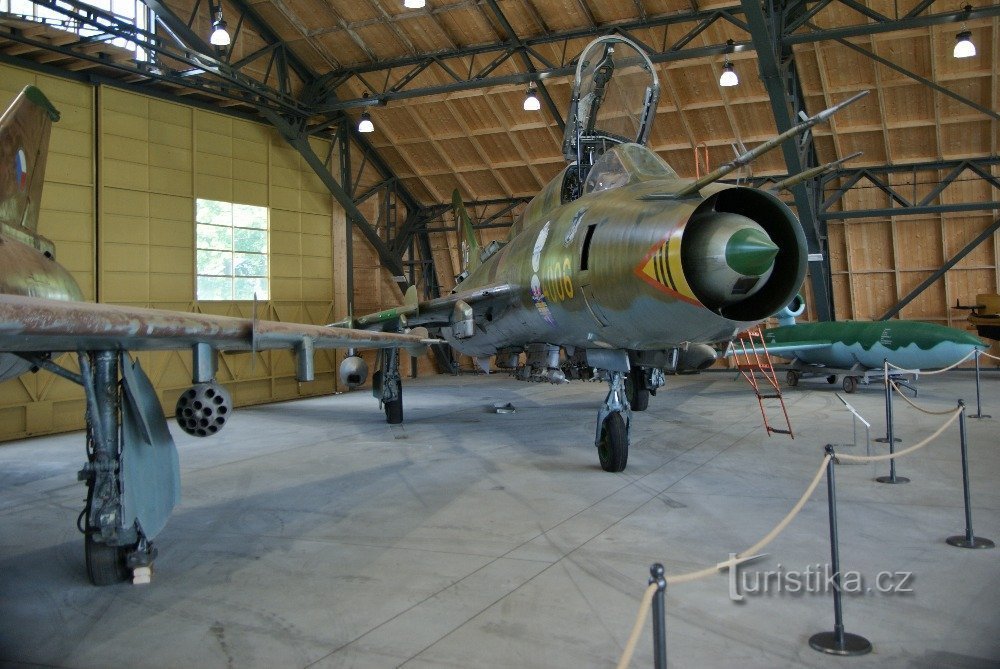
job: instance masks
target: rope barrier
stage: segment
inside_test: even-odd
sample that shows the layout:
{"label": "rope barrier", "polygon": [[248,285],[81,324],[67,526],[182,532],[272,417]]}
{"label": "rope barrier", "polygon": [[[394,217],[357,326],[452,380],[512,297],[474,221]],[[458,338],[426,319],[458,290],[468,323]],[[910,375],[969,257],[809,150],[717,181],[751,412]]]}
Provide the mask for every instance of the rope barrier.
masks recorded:
{"label": "rope barrier", "polygon": [[821,480],[830,456],[825,456],[816,474],[807,488],[788,514],[763,538],[748,549],[738,553],[735,557],[719,563],[714,566],[682,574],[666,577],[667,585],[674,585],[698,580],[714,574],[728,567],[732,568],[740,562],[742,557],[755,554],[774,540],[787,526],[801,510],[813,493]]}
{"label": "rope barrier", "polygon": [[1000,361],[1000,357],[990,354],[984,351],[980,351],[980,355]]}
{"label": "rope barrier", "polygon": [[845,454],[837,454],[837,461],[863,463],[870,462],[883,461],[904,456],[912,453],[924,447],[943,433],[945,429],[955,422],[963,410],[962,408],[952,410],[953,415],[946,422],[927,438],[915,445],[903,450],[887,454],[872,456],[865,456]]}
{"label": "rope barrier", "polygon": [[970,358],[976,354],[976,348],[960,360],[947,367],[938,370],[930,371],[925,371],[918,369],[908,369],[898,366],[886,361],[886,365],[898,371],[905,373],[928,375],[934,375],[943,373],[948,371],[967,361]]}
{"label": "rope barrier", "polygon": [[639,639],[651,606],[652,599],[658,588],[657,583],[651,583],[643,594],[637,618],[630,634],[623,653],[615,669],[625,669],[630,663]]}
{"label": "rope barrier", "polygon": [[[809,485],[790,511],[771,531],[755,544],[731,558],[714,566],[686,573],[666,577],[667,586],[690,582],[713,575],[726,568],[734,569],[747,556],[755,555],[777,538],[784,529],[791,523],[811,497],[824,475],[832,455],[826,454]],[[964,410],[964,406],[945,412],[953,414],[935,432],[919,443],[906,449],[892,453],[874,456],[863,456],[843,454],[836,455],[836,463],[847,462],[863,463],[881,461],[906,456],[926,446],[944,432],[958,417]],[[625,669],[630,663],[647,617],[653,597],[658,588],[656,584],[652,582],[643,594],[638,615],[616,669]],[[924,410],[914,404],[914,407],[931,414],[939,413]],[[899,393],[897,385],[892,383],[893,388]]]}
{"label": "rope barrier", "polygon": [[911,406],[919,411],[920,411],[929,415],[948,415],[956,410],[952,408],[940,411],[935,411],[924,408],[920,406],[905,396],[896,383],[890,380],[891,388],[896,391],[899,396]]}

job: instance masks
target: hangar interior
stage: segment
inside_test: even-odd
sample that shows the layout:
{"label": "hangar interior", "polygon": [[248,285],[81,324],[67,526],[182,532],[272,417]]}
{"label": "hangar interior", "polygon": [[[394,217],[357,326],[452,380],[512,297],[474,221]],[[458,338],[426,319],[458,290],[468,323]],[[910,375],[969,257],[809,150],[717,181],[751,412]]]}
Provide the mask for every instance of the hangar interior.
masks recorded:
{"label": "hangar interior", "polygon": [[[90,301],[321,325],[399,305],[412,285],[423,300],[448,294],[463,268],[461,236],[450,198],[459,190],[482,246],[504,239],[532,197],[564,168],[563,136],[577,56],[595,36],[617,34],[640,44],[654,63],[662,88],[648,144],[683,177],[701,176],[809,116],[867,89],[869,96],[730,177],[763,189],[810,168],[843,161],[780,194],[801,218],[811,259],[803,289],[811,321],[900,317],[964,328],[966,313],[952,307],[1000,290],[1000,1],[955,6],[932,0],[622,0],[170,0],[0,0],[0,99],[37,85],[62,113],[53,128],[39,226]],[[315,381],[300,381],[290,351],[259,351],[221,355],[217,376],[246,410],[212,446],[179,434],[185,499],[161,535],[153,587],[85,585],[80,546],[78,472],[87,401],[76,384],[46,372],[0,382],[0,442],[0,492],[0,664],[16,666],[607,666],[621,658],[652,561],[663,561],[669,575],[707,568],[766,535],[799,498],[801,514],[775,541],[759,570],[822,564],[829,555],[827,506],[806,485],[820,486],[824,443],[843,454],[884,453],[858,433],[861,415],[880,431],[881,392],[859,392],[850,413],[825,384],[806,384],[787,397],[797,439],[775,438],[761,430],[755,400],[730,371],[677,377],[634,426],[630,470],[610,475],[593,464],[593,409],[605,390],[598,384],[525,384],[506,376],[470,374],[473,362],[436,346],[407,370],[422,377],[408,396],[406,425],[385,425],[367,393],[340,393],[339,352],[315,351]],[[907,448],[946,427],[942,441],[901,465],[911,485],[874,484],[881,465],[839,467],[844,564],[867,575],[918,576],[912,589],[847,597],[848,627],[876,643],[861,666],[988,667],[999,659],[996,561],[989,551],[955,551],[943,538],[961,530],[964,498],[968,538],[974,498],[978,538],[1000,535],[995,439],[996,375],[987,375],[978,419],[954,429],[956,398],[972,398],[972,373],[923,378],[913,406],[898,405],[897,433]],[[720,575],[670,591],[666,618],[674,666],[841,666],[845,660],[813,652],[808,634],[829,628],[828,593],[750,593],[740,606]],[[193,380],[192,356],[174,351],[137,353],[167,413]],[[635,657],[638,665],[655,660],[647,624]],[[958,463],[970,441],[973,483]],[[976,55],[955,57],[966,38]]]}
{"label": "hangar interior", "polygon": [[[258,308],[275,320],[321,323],[397,304],[410,283],[427,299],[448,292],[463,267],[449,196],[457,187],[473,215],[482,243],[503,238],[527,201],[565,165],[561,145],[574,59],[595,35],[618,33],[643,45],[655,63],[663,89],[649,143],[682,177],[702,173],[787,128],[800,110],[812,114],[864,89],[873,94],[815,129],[799,146],[769,153],[735,176],[757,186],[861,151],[865,153],[783,194],[802,219],[814,261],[804,289],[811,319],[872,319],[887,314],[960,326],[965,314],[951,306],[1000,289],[996,227],[999,197],[998,4],[952,7],[936,2],[754,2],[437,0],[415,10],[393,0],[305,2],[81,2],[33,3],[5,0],[0,6],[1,93],[8,99],[27,83],[41,86],[64,115],[54,128],[40,226],[91,300],[249,316],[254,306],[248,299],[198,299],[195,224],[200,199],[268,208],[269,293]],[[62,379],[37,375],[0,384],[1,439],[82,427],[82,393]],[[334,354],[319,354],[316,382],[299,384],[287,353],[224,356],[220,376],[243,405],[331,392],[336,387]],[[169,411],[191,374],[185,354],[142,354]],[[968,30],[977,56],[955,59],[956,34]],[[213,26],[224,19],[232,36],[228,47],[209,44]],[[420,362],[425,372],[442,371],[455,362],[440,353]],[[718,85],[727,62],[740,79],[736,87]],[[538,112],[522,108],[529,87],[541,102]],[[357,132],[362,113],[372,120],[374,133]],[[930,276],[937,278],[915,296],[910,293]]]}

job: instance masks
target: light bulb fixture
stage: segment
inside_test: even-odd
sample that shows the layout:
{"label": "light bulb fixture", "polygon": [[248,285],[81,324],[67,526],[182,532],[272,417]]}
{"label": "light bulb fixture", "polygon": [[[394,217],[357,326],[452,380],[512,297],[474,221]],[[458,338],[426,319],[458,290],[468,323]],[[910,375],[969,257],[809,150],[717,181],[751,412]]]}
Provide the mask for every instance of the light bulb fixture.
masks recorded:
{"label": "light bulb fixture", "polygon": [[725,60],[724,68],[719,80],[719,85],[723,87],[733,87],[739,85],[739,79],[736,73],[735,73],[733,64],[729,60]]}
{"label": "light bulb fixture", "polygon": [[971,39],[972,35],[971,31],[967,30],[963,30],[956,35],[956,43],[954,47],[953,54],[953,58],[967,58],[976,56],[976,49],[974,44]]}
{"label": "light bulb fixture", "polygon": [[362,113],[357,129],[359,133],[363,133],[365,134],[374,132],[374,126],[369,113],[366,111]]}
{"label": "light bulb fixture", "polygon": [[423,0],[404,0],[403,4],[405,8],[412,9],[419,9],[424,7],[427,1]]}
{"label": "light bulb fixture", "polygon": [[523,109],[526,111],[539,111],[541,106],[536,94],[535,88],[529,85],[523,104]]}
{"label": "light bulb fixture", "polygon": [[[214,46],[223,47],[231,45],[231,38],[228,32],[226,21],[221,19],[213,23],[213,30],[210,37],[210,43]],[[221,18],[221,10],[219,15]]]}

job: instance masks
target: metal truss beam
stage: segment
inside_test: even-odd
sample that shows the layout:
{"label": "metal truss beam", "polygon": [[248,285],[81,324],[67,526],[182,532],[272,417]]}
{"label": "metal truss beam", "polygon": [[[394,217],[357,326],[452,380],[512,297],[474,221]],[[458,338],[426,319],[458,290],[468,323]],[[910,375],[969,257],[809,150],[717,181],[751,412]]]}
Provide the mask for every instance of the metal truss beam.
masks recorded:
{"label": "metal truss beam", "polygon": [[[843,39],[945,24],[954,23],[976,19],[1000,16],[1000,5],[959,11],[920,16],[913,13],[919,10],[921,12],[929,7],[930,3],[922,2],[903,18],[894,18],[870,10],[866,13],[874,22],[832,29],[821,29],[795,33],[791,32],[800,28],[804,21],[790,22],[781,36],[781,43],[785,46],[837,39]],[[831,3],[827,0],[820,2],[820,9]],[[854,10],[860,5],[844,2]],[[806,21],[819,11],[815,10],[806,16]]]}
{"label": "metal truss beam", "polygon": [[[772,35],[780,31],[781,16],[772,6],[771,21],[780,24],[771,27],[759,0],[742,0],[745,14],[757,53],[761,78],[768,93],[778,133],[787,131],[796,124],[795,112],[805,107],[790,48],[777,54],[778,45]],[[828,282],[829,260],[821,242],[825,237],[825,231],[815,215],[813,203],[804,182],[790,188],[806,238],[809,256],[820,259],[809,262],[809,274],[818,321],[830,321],[833,313]],[[782,148],[787,170],[794,175],[817,164],[810,134],[805,134],[802,144],[790,139],[784,142]],[[788,99],[795,105],[795,109],[789,109]]]}
{"label": "metal truss beam", "polygon": [[[1000,156],[975,159],[940,161],[891,166],[842,169],[822,177],[820,184],[824,187],[838,180],[840,185],[820,205],[819,218],[824,221],[943,213],[1000,210],[1000,179],[991,174],[990,167],[1000,164]],[[960,180],[963,175],[979,179],[989,184],[996,191],[995,200],[946,204],[934,204],[942,192],[950,185]],[[865,180],[886,194],[890,202],[897,204],[885,207],[840,211],[833,210],[842,200],[850,189]],[[914,174],[913,183],[909,188],[916,189],[916,173],[934,172],[934,181],[937,185],[924,196],[917,198],[915,193],[909,197],[890,183],[889,176],[895,174]],[[942,179],[936,174],[944,169],[949,171]]]}
{"label": "metal truss beam", "polygon": [[[543,83],[547,78],[572,75],[575,71],[575,63],[568,52],[572,40],[610,34],[620,34],[630,37],[645,47],[654,63],[675,61],[717,55],[731,51],[752,48],[751,42],[738,42],[734,47],[723,44],[695,48],[687,47],[693,39],[718,22],[726,22],[743,31],[750,29],[738,16],[742,11],[738,5],[725,8],[672,15],[649,20],[622,23],[564,32],[452,50],[431,55],[413,56],[332,72],[318,79],[307,97],[322,115],[344,109],[384,104],[390,101],[507,85],[525,85],[531,82]],[[654,48],[629,35],[629,31],[694,22],[694,27],[682,37]],[[370,95],[361,98],[330,100],[331,93],[355,78]],[[527,72],[502,76],[489,76],[502,64],[516,55],[529,63]],[[406,88],[417,75],[431,68],[446,79],[448,83],[417,88]],[[556,42],[564,43],[562,60],[555,64],[541,55],[535,47]],[[372,84],[365,75],[375,72],[389,72],[402,71],[394,81],[379,85]],[[494,55],[489,63],[477,69],[474,64],[475,56]]]}
{"label": "metal truss beam", "polygon": [[989,238],[1000,229],[1000,220],[999,218],[985,230],[911,291],[911,292],[876,320],[886,320],[897,314],[931,285],[940,278],[950,269],[964,258],[984,241]]}

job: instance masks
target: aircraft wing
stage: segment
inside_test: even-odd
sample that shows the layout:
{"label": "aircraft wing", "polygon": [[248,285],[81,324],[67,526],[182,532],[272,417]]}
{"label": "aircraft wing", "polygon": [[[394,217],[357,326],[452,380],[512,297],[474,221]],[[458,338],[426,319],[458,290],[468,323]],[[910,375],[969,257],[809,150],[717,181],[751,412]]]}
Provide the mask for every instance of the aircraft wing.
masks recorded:
{"label": "aircraft wing", "polygon": [[[826,341],[802,341],[800,342],[785,342],[778,344],[768,344],[765,351],[769,354],[784,357],[794,356],[797,351],[824,349],[832,346],[832,342]],[[731,344],[726,351],[726,356],[730,356],[734,354],[734,348]],[[764,349],[754,349],[748,348],[747,352],[755,352],[761,354],[765,353]]]}
{"label": "aircraft wing", "polygon": [[402,315],[409,326],[421,325],[430,327],[445,326],[452,323],[456,306],[463,302],[471,307],[475,316],[491,310],[500,311],[517,299],[517,289],[509,284],[495,284],[464,291],[458,291],[449,295],[422,302],[416,300],[415,288],[408,289],[403,306],[359,317],[352,322],[344,321],[332,325],[336,326],[349,325],[360,328],[377,330],[385,326],[397,323]]}
{"label": "aircraft wing", "polygon": [[402,347],[415,350],[438,341],[413,334],[373,332],[317,325],[288,323],[163,310],[136,308],[12,295],[0,295],[0,352],[57,352],[87,350],[154,350],[185,349],[204,342],[221,351],[242,351],[272,349],[293,349],[307,342],[317,349]]}

